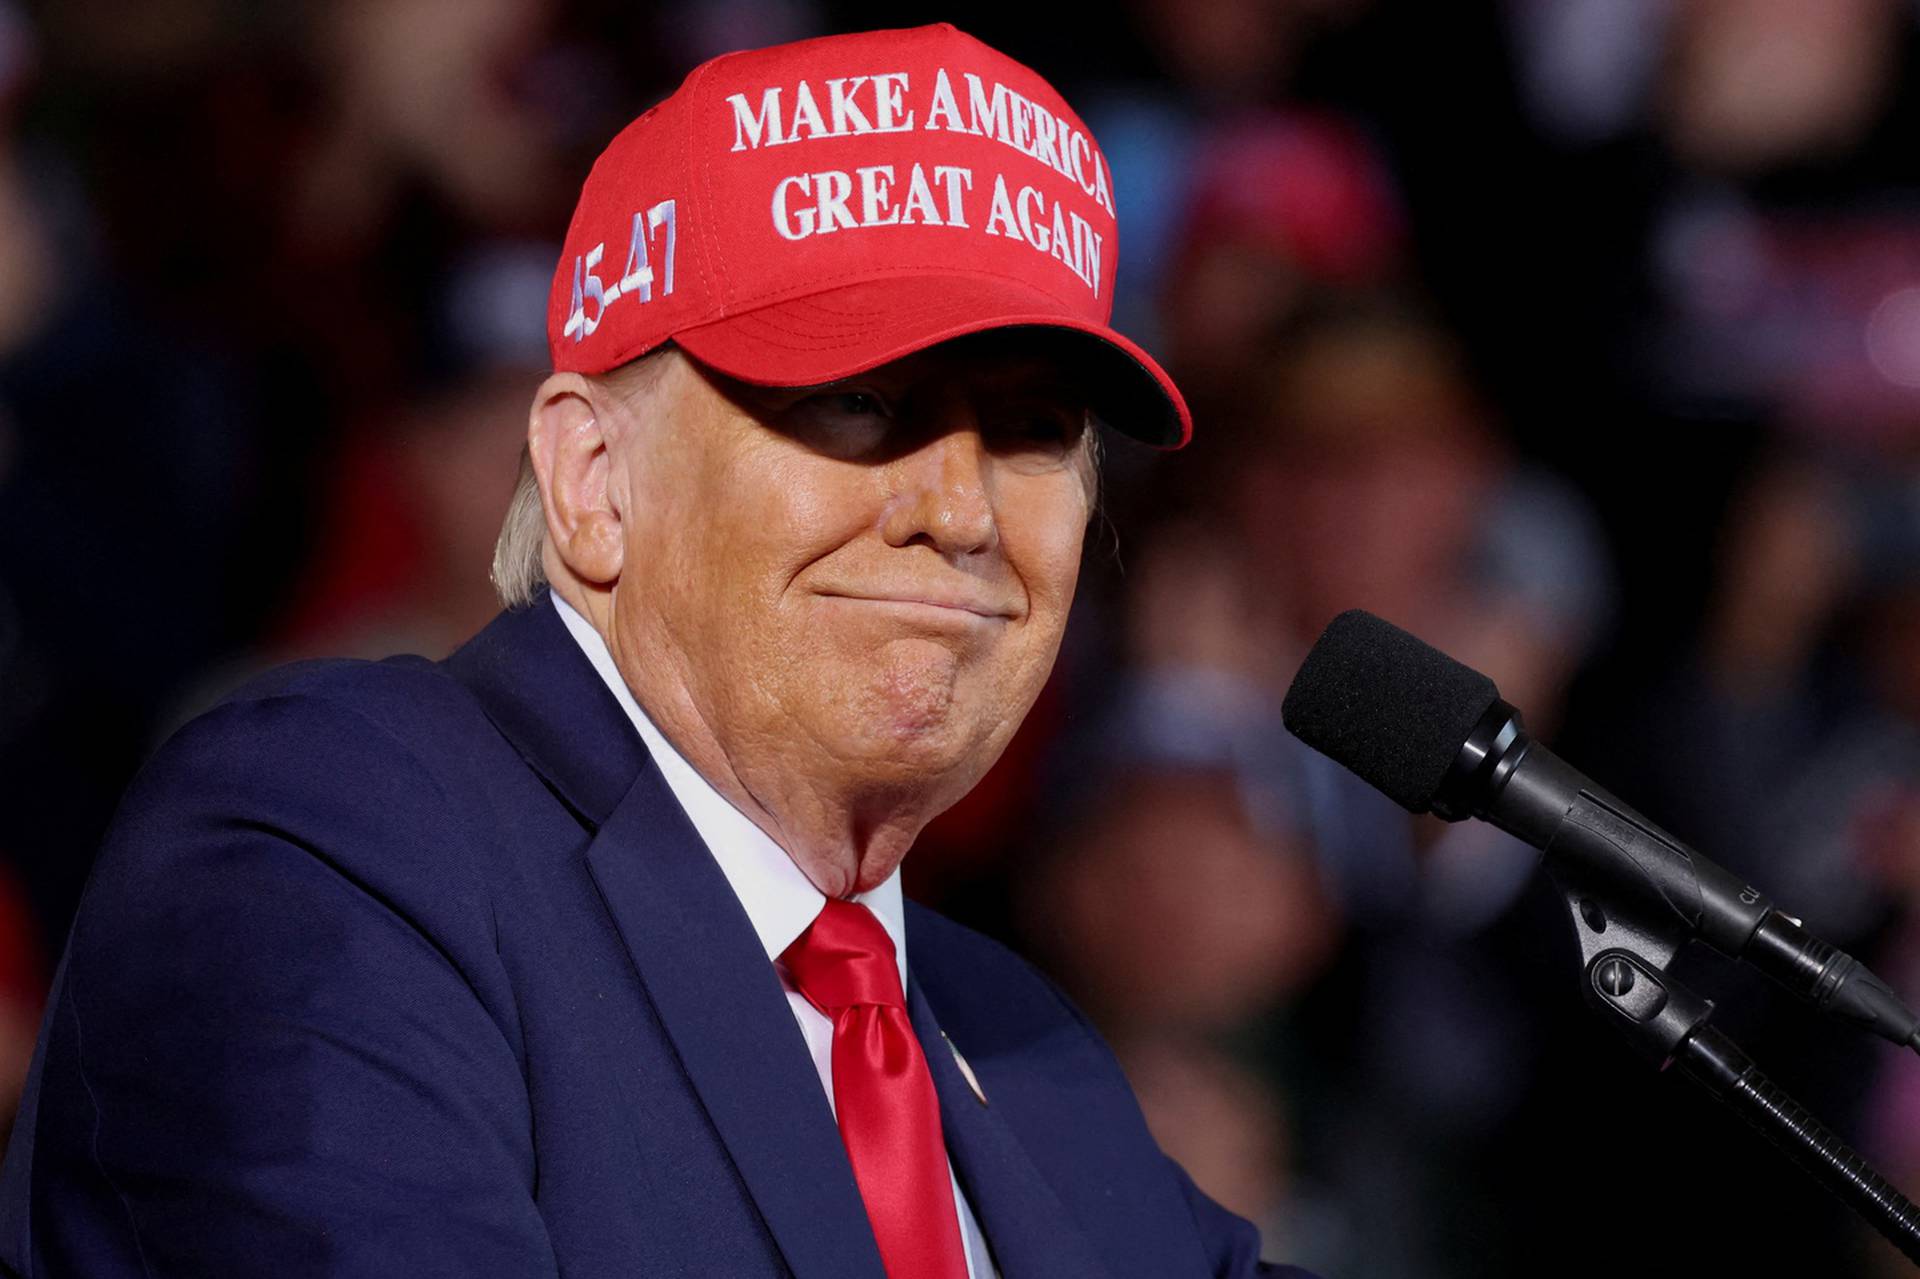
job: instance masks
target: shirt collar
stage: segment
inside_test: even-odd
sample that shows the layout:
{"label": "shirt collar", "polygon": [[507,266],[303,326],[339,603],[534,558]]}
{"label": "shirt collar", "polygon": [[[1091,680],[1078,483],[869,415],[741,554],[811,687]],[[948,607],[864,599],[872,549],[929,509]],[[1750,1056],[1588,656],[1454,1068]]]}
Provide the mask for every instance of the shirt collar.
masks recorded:
{"label": "shirt collar", "polygon": [[[643,711],[619,671],[604,640],[592,624],[554,592],[548,593],[567,629],[637,730],[650,756],[738,897],[770,960],[776,961],[821,912],[826,898],[770,836],[737,809],[680,755]],[[907,981],[903,899],[898,869],[877,887],[851,899],[867,906],[882,924],[893,943],[903,989]]]}

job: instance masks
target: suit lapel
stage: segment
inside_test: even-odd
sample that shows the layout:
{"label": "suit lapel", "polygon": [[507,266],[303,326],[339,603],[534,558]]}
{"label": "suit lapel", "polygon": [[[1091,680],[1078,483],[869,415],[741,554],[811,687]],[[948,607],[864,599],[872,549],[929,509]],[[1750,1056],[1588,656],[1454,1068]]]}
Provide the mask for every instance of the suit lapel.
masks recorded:
{"label": "suit lapel", "polygon": [[740,903],[657,771],[648,767],[607,822],[588,852],[589,867],[684,1067],[788,1264],[800,1279],[886,1279],[837,1127],[780,984]]}
{"label": "suit lapel", "polygon": [[1087,1240],[991,1103],[991,1090],[983,1106],[954,1060],[955,1047],[947,1041],[918,984],[910,981],[908,1007],[934,1079],[948,1152],[1004,1279],[1110,1279]]}
{"label": "suit lapel", "polygon": [[674,1050],[786,1262],[798,1279],[887,1279],[838,1130],[779,982],[739,901],[648,755],[629,720],[544,595],[527,609],[505,613],[446,663],[452,674],[474,690],[490,718],[548,784],[596,833],[586,855],[591,874]]}

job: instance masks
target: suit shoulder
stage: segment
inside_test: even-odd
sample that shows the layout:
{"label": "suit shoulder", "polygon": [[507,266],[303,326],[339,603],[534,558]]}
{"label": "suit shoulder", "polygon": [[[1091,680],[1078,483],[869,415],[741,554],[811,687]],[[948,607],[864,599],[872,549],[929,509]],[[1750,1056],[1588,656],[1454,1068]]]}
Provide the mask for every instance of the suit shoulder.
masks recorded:
{"label": "suit shoulder", "polygon": [[909,970],[940,1008],[944,1018],[974,1018],[1012,1030],[1070,1026],[1082,1032],[1105,1053],[1104,1043],[1081,1012],[1050,978],[1023,956],[1001,942],[914,902],[907,902]]}
{"label": "suit shoulder", "polygon": [[941,968],[956,964],[999,971],[1028,980],[1046,981],[1033,965],[1005,944],[917,902],[909,900],[904,904],[908,921],[908,944],[910,959],[917,972],[923,958]]}
{"label": "suit shoulder", "polygon": [[262,673],[231,691],[210,710],[211,715],[228,708],[276,702],[297,706],[317,720],[332,717],[355,717],[390,732],[403,741],[429,736],[434,728],[480,717],[480,708],[470,689],[448,675],[443,666],[419,656],[399,656],[376,661],[353,659],[319,659],[292,663]]}
{"label": "suit shoulder", "polygon": [[177,730],[148,760],[123,796],[96,869],[96,882],[112,884],[118,872],[163,871],[195,849],[265,845],[236,843],[246,831],[301,849],[359,877],[387,882],[413,874],[444,873],[485,845],[489,787],[517,765],[469,692],[421,658],[378,662],[316,661],[280,668],[253,679]]}
{"label": "suit shoulder", "polygon": [[250,679],[178,729],[149,760],[136,789],[193,764],[217,759],[229,771],[254,776],[276,770],[290,773],[317,787],[333,782],[351,782],[397,768],[433,777],[441,787],[457,787],[475,773],[476,755],[497,739],[472,691],[424,657],[399,657],[376,661],[329,659],[304,661],[276,668]]}

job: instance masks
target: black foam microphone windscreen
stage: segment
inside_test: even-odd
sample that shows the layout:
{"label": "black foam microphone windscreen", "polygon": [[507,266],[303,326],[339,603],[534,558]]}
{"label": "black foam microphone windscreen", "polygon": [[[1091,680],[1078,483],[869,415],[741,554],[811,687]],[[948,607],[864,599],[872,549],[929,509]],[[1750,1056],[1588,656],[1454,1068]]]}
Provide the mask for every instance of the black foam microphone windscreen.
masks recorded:
{"label": "black foam microphone windscreen", "polygon": [[1499,695],[1491,679],[1456,661],[1403,630],[1358,608],[1340,614],[1327,626],[1304,661],[1283,702],[1282,719],[1288,730],[1415,813],[1426,812],[1472,730]]}

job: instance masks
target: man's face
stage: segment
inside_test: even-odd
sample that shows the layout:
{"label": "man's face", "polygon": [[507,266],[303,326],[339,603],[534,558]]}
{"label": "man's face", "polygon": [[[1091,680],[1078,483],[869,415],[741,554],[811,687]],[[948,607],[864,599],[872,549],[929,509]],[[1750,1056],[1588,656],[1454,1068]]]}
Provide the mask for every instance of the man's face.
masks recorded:
{"label": "man's face", "polygon": [[613,599],[616,658],[649,709],[698,715],[747,791],[757,796],[804,783],[824,793],[882,805],[916,794],[933,815],[965,793],[1000,753],[1041,688],[1056,654],[1073,594],[1093,490],[1086,410],[1056,366],[997,338],[946,344],[826,388],[766,390],[729,381],[676,354],[618,432],[608,485],[622,509],[624,561]]}

